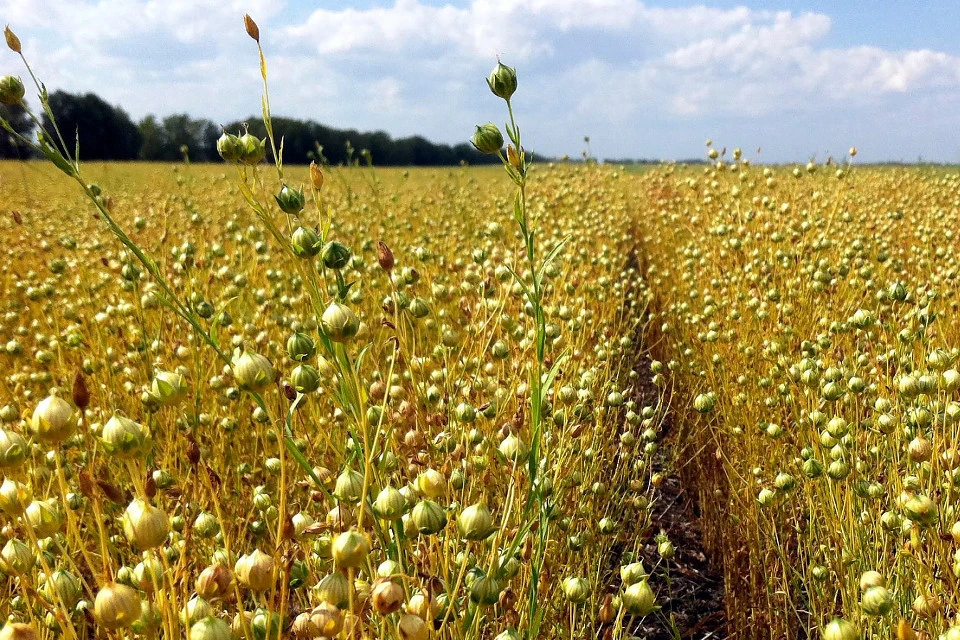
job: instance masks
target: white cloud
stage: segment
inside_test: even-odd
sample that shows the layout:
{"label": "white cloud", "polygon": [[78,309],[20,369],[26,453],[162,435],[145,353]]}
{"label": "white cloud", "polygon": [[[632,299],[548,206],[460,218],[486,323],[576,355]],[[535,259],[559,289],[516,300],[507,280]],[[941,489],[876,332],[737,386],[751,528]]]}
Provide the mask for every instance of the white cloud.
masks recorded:
{"label": "white cloud", "polygon": [[539,140],[548,153],[577,153],[583,133],[590,133],[598,150],[609,147],[611,155],[684,155],[692,151],[670,148],[677,140],[716,135],[716,128],[751,132],[750,124],[783,119],[794,134],[812,137],[838,131],[862,132],[864,123],[905,107],[921,96],[931,133],[956,129],[960,123],[951,106],[960,95],[960,57],[929,49],[893,50],[867,45],[840,48],[833,44],[834,24],[827,14],[704,6],[660,7],[634,0],[474,0],[464,5],[426,3],[418,0],[386,0],[370,8],[316,9],[298,22],[290,22],[283,2],[263,0],[0,0],[0,17],[20,32],[38,69],[52,87],[96,91],[139,116],[152,112],[186,111],[223,120],[257,112],[259,94],[255,52],[239,25],[245,10],[259,21],[270,65],[273,103],[278,113],[318,119],[337,126],[387,129],[396,135],[419,134],[456,143],[466,137],[474,122],[502,119],[482,80],[498,54],[519,67],[521,84],[516,106],[529,119],[527,139]]}

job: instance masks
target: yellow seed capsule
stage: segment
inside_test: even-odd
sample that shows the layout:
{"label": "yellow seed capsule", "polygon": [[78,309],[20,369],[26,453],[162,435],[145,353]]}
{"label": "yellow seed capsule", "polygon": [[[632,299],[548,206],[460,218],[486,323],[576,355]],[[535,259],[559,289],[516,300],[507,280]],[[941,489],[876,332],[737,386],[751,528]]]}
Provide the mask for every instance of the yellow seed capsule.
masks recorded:
{"label": "yellow seed capsule", "polygon": [[314,189],[319,190],[322,188],[324,180],[324,175],[319,165],[312,161],[310,165],[310,176]]}
{"label": "yellow seed capsule", "polygon": [[22,52],[21,43],[19,39],[14,32],[10,29],[9,25],[6,25],[4,33],[7,45],[12,51],[19,54]]}
{"label": "yellow seed capsule", "polygon": [[896,634],[897,640],[916,640],[916,633],[905,618],[900,618],[896,630]]}
{"label": "yellow seed capsule", "polygon": [[107,629],[117,629],[129,627],[141,616],[141,607],[140,600],[135,590],[128,586],[116,583],[108,583],[97,594],[94,605],[95,618],[99,624]]}
{"label": "yellow seed capsule", "polygon": [[507,153],[508,161],[511,165],[518,169],[520,168],[520,158],[516,148],[512,145],[508,145],[507,149]]}

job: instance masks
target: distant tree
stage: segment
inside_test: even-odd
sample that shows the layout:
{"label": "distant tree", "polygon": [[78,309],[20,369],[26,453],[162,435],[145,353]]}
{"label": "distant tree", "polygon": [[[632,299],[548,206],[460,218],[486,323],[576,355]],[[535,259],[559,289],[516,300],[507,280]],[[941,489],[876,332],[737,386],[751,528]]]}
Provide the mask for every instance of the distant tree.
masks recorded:
{"label": "distant tree", "polygon": [[[49,96],[50,106],[66,143],[72,147],[75,140],[75,136],[79,136],[81,160],[135,160],[140,154],[142,139],[141,131],[121,108],[112,106],[93,93],[81,95],[57,91]],[[54,129],[45,114],[43,120],[44,128],[50,131]]]}
{"label": "distant tree", "polygon": [[[21,105],[8,106],[0,104],[0,117],[6,120],[16,132],[28,139],[31,138],[34,127],[34,123]],[[0,128],[0,158],[23,159],[31,156],[32,150],[6,131]]]}
{"label": "distant tree", "polygon": [[[173,162],[185,161],[212,162],[220,161],[216,145],[222,129],[207,119],[195,119],[184,113],[159,118],[149,114],[136,125],[122,108],[112,106],[93,93],[79,95],[56,90],[48,99],[60,130],[71,153],[78,134],[81,160],[142,160]],[[365,164],[369,161],[381,166],[448,166],[499,163],[498,157],[482,154],[465,141],[454,146],[434,143],[421,136],[394,139],[384,131],[365,132],[337,129],[309,120],[275,117],[272,122],[279,147],[281,138],[285,163],[304,164],[316,159],[334,165]],[[33,123],[21,108],[0,106],[0,113],[24,136],[32,136]],[[248,121],[235,121],[222,128],[228,132],[241,134],[249,121],[249,131],[262,139],[266,134],[262,120],[252,116]],[[29,149],[14,144],[5,132],[0,131],[0,158],[28,157]],[[54,128],[45,114],[42,126],[52,132]],[[272,159],[272,151],[268,145],[268,161]]]}
{"label": "distant tree", "polygon": [[210,120],[190,118],[187,114],[175,114],[166,117],[160,122],[152,115],[146,117],[138,124],[143,141],[139,155],[141,159],[155,161],[176,161],[184,158],[183,148],[187,147],[187,153],[193,161],[208,162],[217,160],[216,141],[220,131]]}
{"label": "distant tree", "polygon": [[165,148],[166,144],[165,132],[162,126],[153,115],[148,115],[140,121],[138,125],[141,135],[142,142],[139,157],[145,160],[160,160],[164,159]]}
{"label": "distant tree", "polygon": [[[313,121],[276,117],[272,121],[278,141],[282,136],[284,162],[292,164],[307,163],[317,158],[318,144],[327,162],[332,165],[345,165],[358,160],[362,163],[361,150],[368,150],[374,164],[381,166],[453,166],[465,162],[472,164],[488,164],[500,161],[497,157],[482,154],[465,142],[454,146],[434,143],[420,136],[393,139],[384,131],[367,132],[335,129]],[[262,120],[252,117],[248,121],[236,121],[226,125],[225,130],[235,134],[242,131],[246,122],[251,133],[260,137],[266,135]],[[268,146],[268,160],[272,156]],[[350,148],[353,152],[351,159]]]}

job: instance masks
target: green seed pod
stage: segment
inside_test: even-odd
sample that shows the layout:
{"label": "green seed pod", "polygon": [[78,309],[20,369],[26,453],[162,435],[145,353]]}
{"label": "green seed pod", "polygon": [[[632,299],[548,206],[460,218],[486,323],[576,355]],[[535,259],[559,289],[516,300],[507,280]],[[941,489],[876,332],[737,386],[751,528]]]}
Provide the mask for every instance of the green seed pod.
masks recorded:
{"label": "green seed pod", "polygon": [[782,473],[778,473],[774,481],[774,484],[777,489],[785,493],[791,491],[796,485],[796,480],[791,474],[780,472]]}
{"label": "green seed pod", "polygon": [[123,416],[113,415],[103,427],[99,435],[100,442],[108,453],[122,459],[133,459],[146,455],[151,448],[152,440],[149,431],[142,425]]}
{"label": "green seed pod", "polygon": [[194,521],[193,530],[196,535],[201,538],[212,538],[219,534],[221,529],[220,524],[216,517],[212,514],[205,511],[199,513]]}
{"label": "green seed pod", "polygon": [[366,558],[370,551],[370,544],[366,537],[354,531],[348,531],[338,535],[334,540],[331,550],[332,555],[335,565],[339,568],[356,568],[360,566]]}
{"label": "green seed pod", "polygon": [[164,586],[164,568],[160,559],[155,556],[145,556],[145,559],[134,567],[133,574],[133,581],[136,586],[145,592],[152,593],[158,587]]}
{"label": "green seed pod", "polygon": [[14,469],[20,466],[26,458],[29,452],[29,448],[26,441],[19,433],[4,429],[0,429],[0,469]]}
{"label": "green seed pod", "polygon": [[321,326],[325,335],[335,342],[347,342],[358,334],[360,324],[359,319],[349,307],[336,302],[328,306],[321,317]]}
{"label": "green seed pod", "polygon": [[298,393],[305,394],[311,393],[317,390],[320,385],[320,375],[316,368],[306,364],[302,364],[294,369],[291,373],[291,382],[294,388]]}
{"label": "green seed pod", "polygon": [[276,379],[276,370],[267,358],[254,352],[237,348],[232,356],[231,365],[234,378],[241,389],[253,392],[261,392]]}
{"label": "green seed pod", "polygon": [[502,440],[497,450],[510,462],[517,463],[525,459],[527,455],[527,450],[525,444],[516,436],[511,434]]}
{"label": "green seed pod", "polygon": [[[13,422],[19,420],[21,416],[19,407],[15,402],[7,404],[0,408],[0,422]],[[6,352],[10,353],[9,348]],[[2,352],[1,348],[0,352]]]}
{"label": "green seed pod", "polygon": [[406,499],[398,490],[391,486],[387,486],[378,494],[372,506],[373,511],[378,518],[392,521],[400,518],[408,510],[408,503]]}
{"label": "green seed pod", "polygon": [[327,603],[339,608],[344,608],[348,606],[349,600],[350,586],[346,576],[340,572],[334,572],[323,577],[312,590],[314,595],[322,602]]}
{"label": "green seed pod", "polygon": [[836,382],[831,381],[824,385],[821,390],[821,396],[829,402],[834,402],[840,399],[845,393],[844,388]]}
{"label": "green seed pod", "polygon": [[213,616],[209,616],[194,623],[190,628],[188,640],[232,640],[233,636],[230,626],[223,621]]}
{"label": "green seed pod", "polygon": [[707,392],[709,393],[699,394],[694,400],[693,406],[696,411],[702,414],[710,413],[716,405],[717,398],[713,392]]}
{"label": "green seed pod", "polygon": [[303,209],[305,202],[304,192],[302,188],[296,189],[292,188],[287,185],[283,185],[279,193],[274,197],[280,209],[285,213],[292,215],[298,215]]}
{"label": "green seed pod", "polygon": [[47,600],[52,603],[59,603],[68,608],[74,607],[80,599],[83,592],[82,587],[79,580],[69,572],[64,570],[56,570],[47,579],[43,587],[43,593]]}
{"label": "green seed pod", "polygon": [[498,61],[497,65],[491,72],[487,80],[487,84],[493,94],[505,100],[509,101],[517,88],[517,78],[515,69],[507,66]]}
{"label": "green seed pod", "polygon": [[165,542],[170,530],[169,520],[167,514],[161,510],[152,506],[143,500],[137,499],[130,503],[123,516],[123,528],[128,541],[140,550],[148,550],[159,546]]}
{"label": "green seed pod", "polygon": [[342,243],[337,241],[332,241],[324,245],[321,254],[321,258],[325,267],[332,270],[339,270],[343,269],[349,265],[352,255],[350,249]]}
{"label": "green seed pod", "polygon": [[591,591],[590,586],[588,581],[582,578],[574,577],[568,577],[562,581],[562,590],[567,600],[574,604],[580,604],[586,601],[589,596]]}
{"label": "green seed pod", "polygon": [[496,154],[502,149],[504,142],[503,136],[496,125],[489,123],[488,124],[476,126],[471,142],[476,149],[482,153],[487,154]]}
{"label": "green seed pod", "polygon": [[430,633],[430,629],[424,619],[417,615],[408,614],[401,615],[397,623],[397,635],[402,640],[428,640]]}
{"label": "green seed pod", "polygon": [[847,477],[850,472],[850,466],[843,460],[835,460],[828,465],[826,473],[832,479],[837,480],[841,480]]}
{"label": "green seed pod", "polygon": [[675,548],[672,542],[666,539],[665,538],[658,543],[658,554],[663,558],[668,560],[673,558],[675,554]]}
{"label": "green seed pod", "polygon": [[442,508],[434,502],[430,500],[422,500],[414,507],[410,517],[414,527],[422,535],[432,535],[437,533],[445,527],[447,521],[446,514]]}
{"label": "green seed pod", "polygon": [[94,613],[97,623],[106,628],[112,630],[120,629],[129,627],[141,617],[141,603],[136,591],[131,587],[114,582],[106,584],[97,594],[94,605]]}
{"label": "green seed pod", "polygon": [[302,538],[306,529],[315,523],[315,521],[313,517],[308,514],[301,511],[294,515],[291,519],[294,529],[294,537],[298,539]]}
{"label": "green seed pod", "polygon": [[918,378],[912,375],[907,375],[900,377],[897,381],[897,387],[900,394],[907,398],[913,398],[920,394],[920,390]]}
{"label": "green seed pod", "polygon": [[241,157],[241,150],[238,136],[233,135],[224,131],[218,139],[216,144],[219,155],[227,162],[235,163],[239,161]]}
{"label": "green seed pod", "polygon": [[856,627],[851,623],[841,618],[835,618],[823,628],[821,635],[823,640],[857,640],[859,637],[859,633]]}
{"label": "green seed pod", "polygon": [[421,319],[427,317],[430,313],[430,309],[428,304],[424,299],[417,297],[410,302],[408,309],[410,315],[417,319]]}
{"label": "green seed pod", "polygon": [[198,621],[213,615],[214,611],[211,605],[203,598],[198,596],[194,596],[186,604],[181,611],[180,616],[180,622],[186,626],[190,626]]}
{"label": "green seed pod", "polygon": [[481,569],[475,568],[468,574],[467,579],[469,593],[471,601],[480,605],[492,605],[497,603],[503,589],[502,585],[499,580],[493,576],[485,574]]}
{"label": "green seed pod", "polygon": [[63,515],[60,510],[59,500],[54,498],[46,501],[32,501],[24,513],[26,521],[33,530],[37,537],[41,539],[52,536],[59,531],[63,523]]}
{"label": "green seed pod", "polygon": [[266,140],[261,140],[247,132],[238,138],[238,146],[240,153],[239,159],[241,163],[249,166],[253,166],[259,164],[265,156],[265,144]]}
{"label": "green seed pod", "polygon": [[75,431],[78,420],[78,415],[71,404],[57,396],[51,395],[40,402],[34,411],[30,422],[31,430],[37,439],[48,444],[59,444],[71,436]]}
{"label": "green seed pod", "polygon": [[288,355],[294,362],[304,362],[313,357],[316,353],[315,342],[309,335],[298,332],[290,336],[287,341],[286,346]]}
{"label": "green seed pod", "polygon": [[244,586],[256,592],[268,591],[274,584],[274,570],[275,562],[272,556],[264,553],[256,548],[252,553],[241,556],[234,567],[234,573],[238,582]]}
{"label": "green seed pod", "polygon": [[622,566],[620,570],[621,579],[624,585],[628,587],[637,583],[646,578],[647,574],[643,566],[642,562],[636,562]]}
{"label": "green seed pod", "polygon": [[509,353],[509,347],[507,343],[501,340],[498,340],[492,345],[491,350],[491,354],[494,358],[499,359],[504,359],[508,357]]}
{"label": "green seed pod", "polygon": [[810,458],[803,463],[802,468],[804,474],[809,478],[818,478],[823,472],[823,465],[817,460],[813,458]]}
{"label": "green seed pod", "polygon": [[761,507],[766,507],[770,506],[775,503],[776,499],[776,493],[772,490],[768,488],[764,488],[759,492],[758,496],[757,501]]}
{"label": "green seed pod", "polygon": [[9,105],[22,105],[25,93],[25,88],[22,81],[19,77],[7,75],[0,78],[0,104]]}
{"label": "green seed pod", "polygon": [[646,616],[650,614],[654,611],[656,602],[656,597],[647,580],[643,579],[628,586],[624,591],[622,597],[622,604],[631,615],[642,616]]}
{"label": "green seed pod", "polygon": [[945,371],[941,375],[941,385],[944,390],[950,393],[953,393],[960,389],[960,372],[955,369],[950,369]]}
{"label": "green seed pod", "polygon": [[881,616],[885,615],[892,609],[893,603],[893,598],[889,591],[883,586],[871,586],[864,591],[861,600],[861,607],[866,614],[876,616]]}
{"label": "green seed pod", "polygon": [[486,505],[482,503],[477,503],[466,508],[461,512],[457,518],[457,526],[462,538],[475,541],[482,540],[488,537],[496,528],[493,524],[492,516]]}
{"label": "green seed pod", "polygon": [[333,494],[338,500],[347,504],[357,504],[361,501],[364,480],[363,475],[352,469],[346,468],[337,478]]}
{"label": "green seed pod", "polygon": [[152,381],[150,394],[157,403],[162,406],[174,406],[180,403],[186,396],[188,391],[184,377],[180,373],[165,371],[159,371],[155,375]]}
{"label": "green seed pod", "polygon": [[321,239],[318,233],[313,229],[301,226],[294,231],[291,237],[291,247],[294,253],[297,257],[305,259],[314,257],[320,252],[321,246]]}
{"label": "green seed pod", "polygon": [[905,515],[913,522],[922,527],[929,527],[936,523],[938,519],[938,510],[936,504],[929,498],[925,496],[917,494],[912,496],[904,503],[903,507]]}
{"label": "green seed pod", "polygon": [[7,541],[0,553],[0,571],[9,575],[28,574],[32,569],[36,561],[36,557],[29,547],[18,539],[14,538]]}
{"label": "green seed pod", "polygon": [[33,493],[29,486],[6,477],[0,486],[0,510],[12,517],[17,517],[23,514],[33,500]]}
{"label": "green seed pod", "polygon": [[811,568],[811,574],[814,579],[821,582],[827,579],[830,575],[830,571],[824,565],[818,565]]}
{"label": "green seed pod", "polygon": [[476,409],[468,403],[464,402],[458,404],[455,410],[455,416],[458,422],[466,424],[472,423],[476,420],[477,414]]}

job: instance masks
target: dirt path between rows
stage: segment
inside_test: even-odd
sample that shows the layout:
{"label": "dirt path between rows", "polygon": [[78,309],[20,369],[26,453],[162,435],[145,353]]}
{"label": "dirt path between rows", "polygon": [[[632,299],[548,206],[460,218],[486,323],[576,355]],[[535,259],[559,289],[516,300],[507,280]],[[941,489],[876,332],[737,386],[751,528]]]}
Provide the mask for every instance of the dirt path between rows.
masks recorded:
{"label": "dirt path between rows", "polygon": [[[676,474],[671,456],[673,440],[672,419],[669,413],[661,429],[661,447],[655,458],[655,471],[662,474],[663,479],[653,496],[651,527],[641,551],[644,565],[649,568],[661,564],[651,575],[650,583],[656,593],[664,615],[673,618],[674,629],[667,628],[661,619],[649,617],[634,633],[649,640],[667,640],[678,637],[693,640],[719,640],[730,637],[726,626],[723,574],[712,566],[705,554],[701,533],[702,526],[695,491],[687,491]],[[651,383],[650,357],[643,357],[635,367],[642,383],[640,404],[656,404],[661,390]],[[662,530],[676,548],[675,556],[667,563],[661,561],[654,538]]]}

